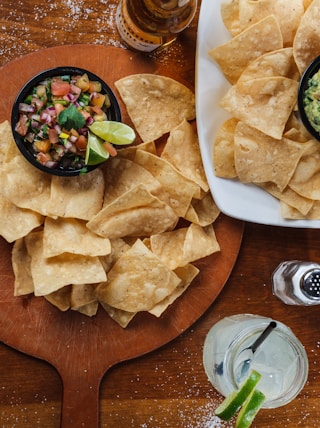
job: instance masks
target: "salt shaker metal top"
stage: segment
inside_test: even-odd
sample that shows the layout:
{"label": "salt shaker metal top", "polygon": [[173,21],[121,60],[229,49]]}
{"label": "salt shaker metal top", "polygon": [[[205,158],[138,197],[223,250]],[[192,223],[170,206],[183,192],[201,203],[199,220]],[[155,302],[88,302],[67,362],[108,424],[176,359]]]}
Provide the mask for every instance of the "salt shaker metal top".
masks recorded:
{"label": "salt shaker metal top", "polygon": [[273,294],[283,301],[285,303],[289,305],[301,305],[305,306],[312,305],[316,305],[320,304],[320,264],[313,262],[294,260],[290,261],[284,261],[276,268],[272,275],[272,282]]}

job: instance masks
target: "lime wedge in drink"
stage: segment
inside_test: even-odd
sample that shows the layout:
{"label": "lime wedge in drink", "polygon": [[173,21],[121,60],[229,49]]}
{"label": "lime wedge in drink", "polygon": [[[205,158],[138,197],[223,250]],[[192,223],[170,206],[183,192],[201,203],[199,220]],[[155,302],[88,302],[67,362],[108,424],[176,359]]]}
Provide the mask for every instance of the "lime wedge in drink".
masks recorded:
{"label": "lime wedge in drink", "polygon": [[264,394],[260,390],[255,389],[244,404],[237,417],[235,428],[246,428],[250,427],[256,415],[260,409],[266,398]]}
{"label": "lime wedge in drink", "polygon": [[110,155],[104,148],[103,145],[104,141],[96,135],[89,132],[88,139],[88,143],[86,149],[85,164],[88,165],[96,165],[101,163],[108,159]]}
{"label": "lime wedge in drink", "polygon": [[136,136],[134,130],[129,126],[121,122],[111,121],[97,121],[90,125],[89,130],[104,140],[117,145],[124,145],[131,144],[135,140]]}
{"label": "lime wedge in drink", "polygon": [[232,418],[240,408],[254,390],[257,384],[261,378],[261,374],[254,370],[252,370],[249,376],[240,386],[238,390],[234,391],[226,397],[219,407],[215,410],[215,414],[220,418],[224,420],[228,420]]}

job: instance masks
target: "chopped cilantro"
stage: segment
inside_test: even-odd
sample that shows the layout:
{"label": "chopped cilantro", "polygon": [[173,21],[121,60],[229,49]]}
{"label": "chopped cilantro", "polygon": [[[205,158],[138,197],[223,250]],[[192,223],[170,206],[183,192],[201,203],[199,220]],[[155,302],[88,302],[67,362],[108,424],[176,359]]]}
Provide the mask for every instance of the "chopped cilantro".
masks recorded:
{"label": "chopped cilantro", "polygon": [[58,117],[58,124],[69,130],[73,129],[71,128],[78,129],[85,125],[85,120],[83,116],[77,109],[74,104],[72,104],[64,110],[60,112],[59,116]]}

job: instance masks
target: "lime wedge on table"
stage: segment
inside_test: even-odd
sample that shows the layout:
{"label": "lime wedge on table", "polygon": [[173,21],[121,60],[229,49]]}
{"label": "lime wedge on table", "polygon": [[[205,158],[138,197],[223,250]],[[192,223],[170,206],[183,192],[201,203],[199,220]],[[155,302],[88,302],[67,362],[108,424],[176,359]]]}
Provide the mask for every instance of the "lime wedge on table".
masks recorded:
{"label": "lime wedge on table", "polygon": [[254,370],[253,369],[248,378],[240,385],[239,389],[234,391],[226,397],[219,407],[215,410],[215,414],[220,418],[224,420],[228,420],[231,419],[245,402],[254,390],[257,384],[261,378],[261,374]]}
{"label": "lime wedge on table", "polygon": [[134,130],[129,126],[121,122],[111,121],[97,121],[88,127],[91,131],[98,136],[104,140],[116,145],[125,145],[130,144],[134,141],[136,136]]}
{"label": "lime wedge on table", "polygon": [[88,138],[88,142],[86,150],[85,163],[87,165],[96,165],[101,163],[108,159],[110,155],[104,148],[103,145],[104,141],[96,135],[90,132]]}
{"label": "lime wedge on table", "polygon": [[258,390],[254,390],[247,400],[238,414],[235,426],[237,428],[246,428],[250,427],[256,415],[260,409],[265,400],[265,396],[262,392]]}

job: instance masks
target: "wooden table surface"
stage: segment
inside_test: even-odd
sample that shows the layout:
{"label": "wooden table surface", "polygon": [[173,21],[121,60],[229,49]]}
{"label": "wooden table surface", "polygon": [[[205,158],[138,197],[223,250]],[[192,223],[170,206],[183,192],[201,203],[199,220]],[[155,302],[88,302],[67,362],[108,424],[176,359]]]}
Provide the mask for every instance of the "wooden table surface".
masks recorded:
{"label": "wooden table surface", "polygon": [[[214,416],[214,408],[223,400],[207,380],[202,364],[202,349],[206,333],[216,321],[228,315],[247,312],[272,317],[290,326],[306,348],[310,365],[309,377],[306,386],[297,398],[287,406],[272,410],[262,410],[255,420],[253,427],[320,427],[320,355],[319,308],[286,306],[271,294],[271,274],[281,261],[294,259],[319,261],[320,230],[280,228],[245,223],[242,246],[235,266],[223,290],[207,312],[187,331],[172,342],[158,350],[139,358],[117,365],[107,372],[101,383],[100,396],[100,426],[109,428],[134,427],[148,428],[169,427],[202,428],[229,427],[233,423],[223,423]],[[32,0],[2,0],[0,11],[0,64],[3,65],[23,55],[43,48],[67,44],[88,43],[114,46],[123,48],[115,28],[115,14],[118,0],[85,1],[81,0],[58,0],[51,2]],[[43,428],[60,427],[62,392],[61,380],[55,369],[47,363],[19,352],[0,343],[0,427]],[[161,62],[189,82],[194,82],[195,53],[198,13],[189,28],[179,37],[178,41],[165,51],[151,55],[152,60]]]}

